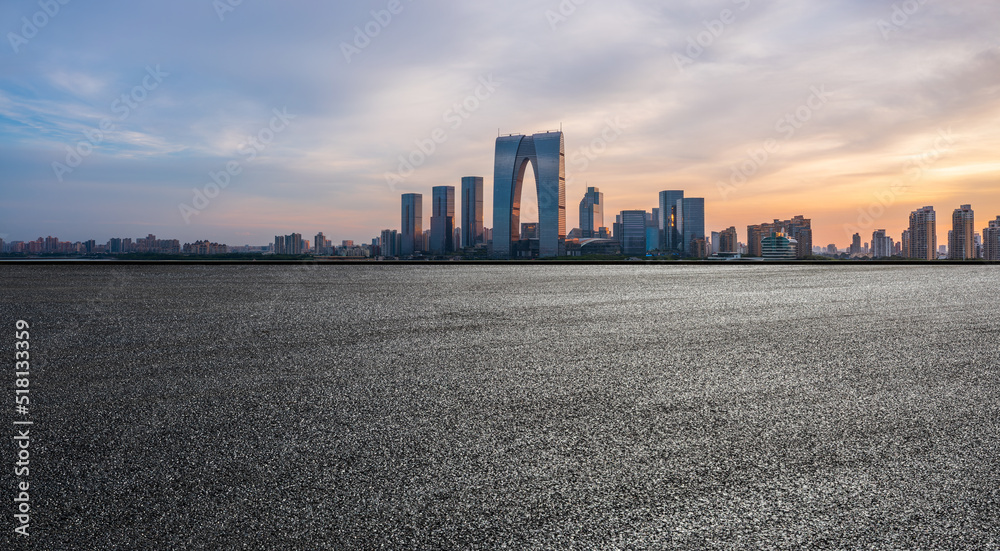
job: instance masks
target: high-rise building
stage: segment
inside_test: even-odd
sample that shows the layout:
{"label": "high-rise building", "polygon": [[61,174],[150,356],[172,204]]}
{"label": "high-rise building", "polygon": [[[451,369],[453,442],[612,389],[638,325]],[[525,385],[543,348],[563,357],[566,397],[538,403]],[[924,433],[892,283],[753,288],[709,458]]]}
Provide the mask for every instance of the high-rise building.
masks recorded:
{"label": "high-rise building", "polygon": [[803,258],[813,253],[811,225],[811,219],[805,219],[801,214],[789,220],[780,220],[776,219],[771,223],[748,226],[748,233],[747,252],[748,256],[763,256],[760,243],[763,238],[770,237],[772,233],[781,233],[791,241],[796,242],[796,258]]}
{"label": "high-rise building", "polygon": [[849,250],[849,256],[855,256],[862,254],[862,244],[861,237],[859,233],[855,233],[852,238],[852,243]]}
{"label": "high-rise building", "polygon": [[329,242],[323,233],[324,232],[320,232],[315,235],[314,240],[314,250],[316,254],[330,254],[329,247]]}
{"label": "high-rise building", "polygon": [[709,257],[711,255],[710,246],[707,239],[701,238],[696,238],[692,240],[690,247],[689,256],[691,257],[700,259]]}
{"label": "high-rise building", "polygon": [[705,240],[705,215],[704,198],[684,198],[678,200],[677,221],[682,237],[682,250],[685,256],[694,256],[694,252],[691,247],[692,241],[696,239]]}
{"label": "high-rise building", "polygon": [[911,258],[929,260],[935,260],[937,256],[936,219],[936,214],[932,206],[926,206],[911,213],[909,220],[908,249],[905,254],[906,257]]}
{"label": "high-rise building", "polygon": [[474,247],[485,242],[483,223],[483,177],[462,177],[462,182],[461,247]]}
{"label": "high-rise building", "polygon": [[521,191],[526,164],[530,164],[534,171],[538,197],[539,257],[555,257],[564,254],[566,232],[565,209],[565,168],[564,137],[562,132],[545,132],[530,136],[518,135],[498,137],[496,141],[495,158],[493,216],[493,256],[500,258],[511,258],[514,242],[519,240],[520,211]]}
{"label": "high-rise building", "polygon": [[[646,251],[647,253],[658,250],[660,246],[659,217],[659,208],[657,207],[646,213]],[[598,237],[599,233],[598,231],[593,237]]]}
{"label": "high-rise building", "polygon": [[997,216],[996,220],[990,220],[987,228],[984,228],[982,233],[983,247],[983,259],[991,261],[1000,261],[1000,216]]}
{"label": "high-rise building", "polygon": [[762,252],[761,243],[763,238],[770,236],[770,232],[765,233],[765,230],[770,228],[770,224],[762,224],[758,225],[748,225],[747,230],[747,255],[753,257],[758,257],[762,256]]}
{"label": "high-rise building", "polygon": [[659,215],[658,226],[661,233],[660,242],[660,250],[680,254],[684,251],[682,229],[679,224],[680,218],[678,202],[683,200],[684,194],[683,190],[666,190],[659,193]]}
{"label": "high-rise building", "polygon": [[889,237],[884,229],[880,229],[873,232],[871,246],[872,258],[888,258],[894,255],[896,248],[891,237]]}
{"label": "high-rise building", "polygon": [[285,236],[286,240],[285,249],[286,247],[286,254],[296,255],[300,255],[304,253],[304,242],[302,239],[302,234],[294,233],[289,235]]}
{"label": "high-rise building", "polygon": [[539,239],[539,232],[538,223],[534,222],[528,223],[520,223],[520,240]]}
{"label": "high-rise building", "polygon": [[620,213],[620,220],[621,236],[619,240],[622,248],[622,254],[630,256],[645,256],[646,250],[646,211],[640,210],[627,210]]}
{"label": "high-rise building", "polygon": [[396,257],[400,255],[398,247],[399,239],[399,234],[396,230],[386,229],[381,231],[380,243],[381,255],[388,257]]}
{"label": "high-rise building", "polygon": [[718,252],[723,253],[734,253],[738,252],[738,241],[736,227],[731,227],[720,233],[719,238],[720,239]]}
{"label": "high-rise building", "polygon": [[585,195],[580,204],[579,213],[580,223],[579,227],[582,233],[581,237],[585,239],[596,237],[598,231],[604,224],[603,208],[604,202],[604,194],[596,187],[588,187]]}
{"label": "high-rise building", "polygon": [[400,254],[402,256],[409,256],[424,251],[423,240],[422,209],[423,203],[421,194],[413,193],[402,194],[401,230],[400,232],[402,244]]}
{"label": "high-rise building", "polygon": [[454,224],[455,186],[437,186],[432,189],[431,243],[430,249],[433,254],[448,254],[454,251]]}
{"label": "high-rise building", "polygon": [[949,233],[948,254],[948,258],[954,260],[966,260],[978,258],[974,239],[975,232],[974,225],[974,212],[970,205],[961,205],[961,207],[954,210],[952,221],[952,229]]}

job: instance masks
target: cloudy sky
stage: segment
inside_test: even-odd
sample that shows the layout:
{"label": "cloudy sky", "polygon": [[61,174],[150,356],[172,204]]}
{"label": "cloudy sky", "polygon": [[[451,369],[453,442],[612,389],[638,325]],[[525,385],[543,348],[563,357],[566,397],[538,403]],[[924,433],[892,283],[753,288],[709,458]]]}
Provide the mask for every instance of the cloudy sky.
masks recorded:
{"label": "cloudy sky", "polygon": [[175,0],[167,2],[11,0],[0,3],[0,166],[0,237],[10,241],[53,235],[69,241],[155,235],[185,240],[210,239],[231,244],[265,244],[276,234],[325,232],[332,239],[370,240],[382,228],[399,228],[401,192],[422,192],[428,200],[434,185],[459,185],[462,175],[486,176],[486,226],[491,226],[493,147],[497,133],[530,133],[563,127],[567,150],[567,226],[576,227],[578,206],[587,185],[601,187],[607,202],[606,225],[620,209],[652,209],[661,189],[679,189],[706,198],[708,231],[735,225],[744,241],[746,225],[802,214],[813,219],[814,243],[847,245],[854,230],[869,240],[873,229],[886,228],[897,240],[910,210],[933,204],[939,215],[939,241],[946,238],[952,209],[971,202],[979,230],[1000,213],[1000,3],[975,0],[850,0],[818,2],[780,0],[644,1],[561,0],[452,2],[425,0],[335,2],[276,0]]}

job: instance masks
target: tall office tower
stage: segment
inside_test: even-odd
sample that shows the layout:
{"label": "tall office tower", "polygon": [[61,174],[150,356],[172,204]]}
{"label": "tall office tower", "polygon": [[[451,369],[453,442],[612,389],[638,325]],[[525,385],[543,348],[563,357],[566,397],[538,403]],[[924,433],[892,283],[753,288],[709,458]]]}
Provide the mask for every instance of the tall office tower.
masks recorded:
{"label": "tall office tower", "polygon": [[906,253],[907,258],[933,260],[937,259],[936,214],[932,206],[926,206],[911,213],[909,220],[909,249]]}
{"label": "tall office tower", "polygon": [[598,229],[604,225],[603,207],[604,203],[604,194],[596,187],[588,187],[585,195],[580,204],[579,215],[579,227],[582,233],[581,238],[585,239],[597,237]]}
{"label": "tall office tower", "polygon": [[666,190],[659,193],[659,215],[658,226],[661,233],[660,242],[660,247],[662,251],[683,253],[683,237],[679,223],[678,202],[684,198],[684,192],[680,190]]}
{"label": "tall office tower", "polygon": [[565,254],[566,221],[565,212],[565,148],[563,132],[545,132],[530,136],[518,135],[500,137],[496,139],[494,182],[493,221],[493,256],[499,258],[511,258],[513,243],[519,239],[521,189],[525,170],[530,163],[534,171],[538,199],[539,257],[555,257]]}
{"label": "tall office tower", "polygon": [[888,258],[894,255],[895,250],[895,246],[891,237],[889,237],[884,229],[880,229],[873,232],[871,246],[872,258]]}
{"label": "tall office tower", "polygon": [[646,252],[646,211],[640,210],[628,210],[620,212],[620,218],[621,236],[620,241],[624,255],[635,256],[644,256]]}
{"label": "tall office tower", "polygon": [[681,251],[688,256],[692,256],[691,242],[696,239],[705,240],[705,221],[704,198],[684,198],[678,200],[677,207],[677,223],[682,239],[682,246]]}
{"label": "tall office tower", "polygon": [[981,235],[977,232],[974,236],[974,240],[975,254],[974,258],[978,259],[982,259],[982,240]]}
{"label": "tall office tower", "polygon": [[736,227],[729,227],[729,228],[720,233],[719,252],[722,253],[734,253],[738,252],[738,242]]}
{"label": "tall office tower", "polygon": [[453,234],[453,240],[454,250],[458,251],[463,248],[462,233],[462,229],[459,227],[454,229]]}
{"label": "tall office tower", "polygon": [[996,220],[989,220],[988,227],[984,229],[982,233],[983,245],[983,259],[991,261],[1000,261],[1000,216],[997,216]]}
{"label": "tall office tower", "polygon": [[862,251],[861,241],[861,237],[859,233],[855,233],[852,239],[852,243],[849,250],[849,254],[852,256],[860,255]]}
{"label": "tall office tower", "polygon": [[[660,246],[659,217],[659,208],[657,207],[646,213],[646,251],[649,252],[659,250]],[[595,232],[595,237],[598,237],[599,232]]]}
{"label": "tall office tower", "polygon": [[974,238],[975,234],[974,223],[974,212],[970,205],[961,205],[961,207],[954,210],[952,221],[952,229],[949,233],[949,242],[948,247],[949,255],[949,259],[956,260],[967,260],[977,258]]}
{"label": "tall office tower", "polygon": [[900,255],[905,258],[909,258],[911,240],[910,239],[910,233],[909,229],[903,231],[901,235],[900,248]]}
{"label": "tall office tower", "polygon": [[421,194],[414,193],[402,194],[401,231],[401,244],[400,256],[409,256],[424,250],[423,243],[423,223],[422,210],[423,202]]}
{"label": "tall office tower", "polygon": [[430,248],[433,254],[447,254],[455,251],[453,235],[454,231],[455,186],[437,186],[432,189],[431,243]]}
{"label": "tall office tower", "polygon": [[381,232],[380,242],[381,256],[394,257],[399,256],[398,244],[399,242],[399,235],[396,230],[386,229]]}
{"label": "tall office tower", "polygon": [[483,177],[463,177],[461,183],[462,188],[461,239],[461,247],[474,247],[485,242],[483,223],[483,204],[484,199],[483,190]]}

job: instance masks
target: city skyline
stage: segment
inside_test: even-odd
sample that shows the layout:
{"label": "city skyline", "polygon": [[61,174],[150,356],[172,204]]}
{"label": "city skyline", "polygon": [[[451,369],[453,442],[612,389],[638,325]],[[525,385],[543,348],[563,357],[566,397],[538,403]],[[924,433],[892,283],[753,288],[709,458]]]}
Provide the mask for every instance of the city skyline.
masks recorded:
{"label": "city skyline", "polygon": [[[0,75],[0,188],[0,237],[8,242],[55,234],[96,240],[152,234],[239,244],[269,243],[278,232],[323,230],[339,239],[367,240],[395,223],[400,193],[430,193],[438,185],[459,186],[464,175],[483,175],[488,188],[496,135],[562,128],[566,134],[567,229],[580,226],[576,206],[589,186],[606,192],[605,217],[626,210],[655,208],[658,191],[677,188],[706,199],[707,231],[804,214],[813,220],[815,244],[844,243],[883,228],[896,239],[907,226],[906,215],[922,205],[935,205],[943,221],[958,206],[972,203],[982,218],[1000,212],[1000,108],[995,101],[1000,55],[991,23],[1000,18],[1000,6],[977,3],[845,3],[834,6],[796,5],[775,1],[728,0],[681,7],[635,1],[609,5],[571,2],[452,5],[374,2],[349,6],[222,4],[183,1],[160,7],[111,1],[61,4],[49,15],[35,2],[0,5],[0,20],[7,22]],[[533,222],[530,173],[526,185],[523,221]],[[484,201],[484,227],[494,227],[492,193]],[[939,223],[937,243],[947,243],[946,229]],[[117,30],[111,40],[101,31],[110,25]]]}

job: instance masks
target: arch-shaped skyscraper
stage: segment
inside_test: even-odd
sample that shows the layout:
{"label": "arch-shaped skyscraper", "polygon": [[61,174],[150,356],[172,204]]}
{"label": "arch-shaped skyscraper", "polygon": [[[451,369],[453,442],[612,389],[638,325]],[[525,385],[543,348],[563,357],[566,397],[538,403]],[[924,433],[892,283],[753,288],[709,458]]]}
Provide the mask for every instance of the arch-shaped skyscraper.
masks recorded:
{"label": "arch-shaped skyscraper", "polygon": [[499,137],[496,142],[494,182],[493,227],[493,255],[498,258],[510,258],[513,242],[519,239],[521,194],[524,172],[530,162],[534,172],[538,196],[539,224],[539,257],[556,257],[564,252],[566,231],[565,200],[565,160],[563,132],[546,132],[530,136],[516,135]]}

